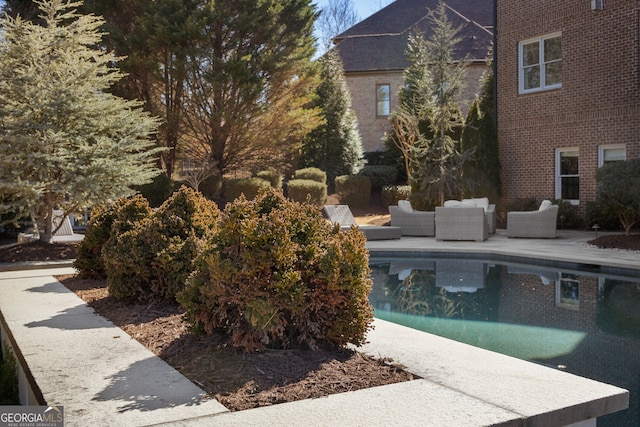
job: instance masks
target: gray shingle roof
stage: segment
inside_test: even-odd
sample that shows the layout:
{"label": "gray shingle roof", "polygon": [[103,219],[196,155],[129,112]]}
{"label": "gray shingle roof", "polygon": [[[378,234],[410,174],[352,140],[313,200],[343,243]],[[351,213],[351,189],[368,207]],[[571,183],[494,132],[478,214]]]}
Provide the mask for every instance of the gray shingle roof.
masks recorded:
{"label": "gray shingle roof", "polygon": [[[416,31],[420,31],[427,38],[430,34],[430,22],[427,17],[429,10],[437,8],[438,0],[397,0],[386,7],[342,33],[335,38],[336,46],[342,60],[345,72],[404,70],[409,64],[405,54],[408,37]],[[493,41],[493,0],[445,0],[448,7],[448,18],[454,27],[461,27],[459,35],[462,39],[454,53],[454,59],[468,58],[473,61],[485,61]]]}

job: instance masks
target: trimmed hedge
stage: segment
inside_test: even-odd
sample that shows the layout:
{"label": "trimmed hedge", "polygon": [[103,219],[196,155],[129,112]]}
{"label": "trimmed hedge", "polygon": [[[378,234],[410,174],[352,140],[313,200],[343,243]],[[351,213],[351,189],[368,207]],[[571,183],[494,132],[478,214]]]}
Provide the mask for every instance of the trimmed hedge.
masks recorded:
{"label": "trimmed hedge", "polygon": [[174,302],[176,294],[184,288],[186,279],[193,269],[193,262],[206,246],[208,240],[216,233],[219,222],[220,212],[215,203],[206,199],[202,194],[184,186],[177,191],[155,212],[151,216],[138,220],[130,229],[123,232],[114,232],[122,218],[120,213],[113,227],[111,236],[103,251],[109,293],[117,299],[135,298],[141,300],[148,300],[158,298]]}
{"label": "trimmed hedge", "polygon": [[227,333],[231,338],[232,344],[249,352],[269,348],[307,347],[312,349],[362,344],[373,320],[372,308],[368,300],[371,284],[368,255],[363,234],[355,228],[344,233],[324,220],[316,206],[289,201],[279,191],[271,190],[260,194],[254,201],[238,199],[228,204],[223,212],[219,232],[208,249],[199,256],[194,273],[188,280],[185,290],[178,295],[178,299],[185,308],[187,319],[197,328],[209,333],[219,330]]}
{"label": "trimmed hedge", "polygon": [[328,194],[327,185],[317,181],[306,179],[294,179],[287,182],[287,193],[289,198],[300,203],[308,202],[317,206],[323,206],[327,200]]}
{"label": "trimmed hedge", "polygon": [[282,188],[283,182],[283,177],[281,173],[277,171],[273,170],[266,170],[264,171],[260,171],[256,173],[255,177],[263,179],[269,182],[272,187],[278,189]]}
{"label": "trimmed hedge", "polygon": [[318,168],[312,167],[307,168],[299,169],[294,172],[294,180],[310,180],[325,184],[327,183],[327,176],[325,172]]}
{"label": "trimmed hedge", "polygon": [[242,195],[248,199],[252,199],[256,197],[260,191],[271,187],[270,182],[264,179],[256,177],[249,178],[238,178],[225,181],[224,187],[225,199],[230,202],[238,198]]}
{"label": "trimmed hedge", "polygon": [[358,208],[363,209],[368,207],[371,196],[371,183],[369,177],[362,175],[342,175],[335,178],[335,186],[336,192],[342,204],[346,204],[353,208]]}

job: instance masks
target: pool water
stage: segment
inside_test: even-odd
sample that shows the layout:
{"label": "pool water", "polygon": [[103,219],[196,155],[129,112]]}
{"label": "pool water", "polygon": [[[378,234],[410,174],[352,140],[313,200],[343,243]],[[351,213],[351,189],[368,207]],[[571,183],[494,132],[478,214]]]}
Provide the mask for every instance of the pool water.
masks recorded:
{"label": "pool water", "polygon": [[497,261],[469,258],[428,258],[372,257],[370,261],[373,283],[370,300],[375,310],[375,317],[511,356],[541,364],[627,389],[630,393],[630,409],[600,418],[597,426],[640,426],[640,271],[615,269],[536,261]]}

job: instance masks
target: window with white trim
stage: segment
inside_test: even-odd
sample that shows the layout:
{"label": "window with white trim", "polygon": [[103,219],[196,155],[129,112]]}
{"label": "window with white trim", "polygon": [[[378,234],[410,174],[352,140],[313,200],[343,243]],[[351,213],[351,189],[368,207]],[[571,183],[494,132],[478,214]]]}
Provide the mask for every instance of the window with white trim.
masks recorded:
{"label": "window with white trim", "polygon": [[541,37],[524,41],[519,43],[519,93],[526,93],[559,88],[562,87],[562,37],[560,33],[556,33]]}
{"label": "window with white trim", "polygon": [[556,150],[556,198],[570,201],[577,204],[579,200],[579,148],[563,148]]}
{"label": "window with white trim", "polygon": [[607,164],[620,161],[626,161],[626,146],[623,144],[616,144],[614,145],[607,145],[599,146],[598,155],[598,167],[601,167]]}
{"label": "window with white trim", "polygon": [[376,116],[390,116],[390,84],[377,84],[376,87],[376,100],[377,104],[376,109]]}

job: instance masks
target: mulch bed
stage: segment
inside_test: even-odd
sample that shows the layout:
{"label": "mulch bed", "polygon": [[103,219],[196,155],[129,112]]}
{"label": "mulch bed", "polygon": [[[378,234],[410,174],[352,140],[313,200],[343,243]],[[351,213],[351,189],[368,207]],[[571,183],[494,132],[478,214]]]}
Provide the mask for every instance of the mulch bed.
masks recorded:
{"label": "mulch bed", "polygon": [[82,279],[75,276],[58,276],[58,280],[89,304],[97,313],[110,320],[155,354],[160,357],[232,411],[236,411],[367,388],[411,380],[417,378],[389,359],[376,359],[354,351],[343,349],[311,351],[299,349],[269,350],[261,353],[247,354],[229,346],[224,335],[197,336],[190,332],[180,307],[163,303],[128,303],[116,300],[109,296],[104,280]]}

